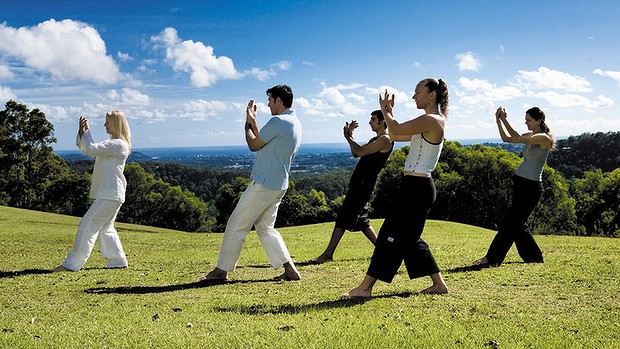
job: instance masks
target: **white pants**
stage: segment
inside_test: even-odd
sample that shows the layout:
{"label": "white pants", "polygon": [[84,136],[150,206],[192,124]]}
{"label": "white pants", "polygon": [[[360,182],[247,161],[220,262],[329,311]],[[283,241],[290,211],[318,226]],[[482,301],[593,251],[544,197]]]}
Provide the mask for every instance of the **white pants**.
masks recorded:
{"label": "white pants", "polygon": [[228,220],[218,258],[217,267],[228,272],[234,271],[243,245],[248,234],[253,225],[255,227],[258,237],[274,269],[280,268],[292,259],[280,234],[274,227],[279,205],[286,191],[269,189],[252,181],[241,197],[237,205]]}
{"label": "white pants", "polygon": [[114,225],[115,218],[122,204],[118,201],[101,199],[96,199],[80,222],[78,228],[74,244],[66,259],[62,264],[65,268],[76,271],[82,268],[90,254],[98,237],[100,242],[100,250],[102,255],[107,261],[106,268],[112,268],[127,267],[127,261],[118,235]]}

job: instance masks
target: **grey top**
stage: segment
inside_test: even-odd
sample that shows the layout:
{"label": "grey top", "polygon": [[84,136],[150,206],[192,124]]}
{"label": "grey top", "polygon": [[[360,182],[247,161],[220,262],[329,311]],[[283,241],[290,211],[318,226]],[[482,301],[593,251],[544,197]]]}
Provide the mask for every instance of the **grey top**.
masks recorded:
{"label": "grey top", "polygon": [[535,181],[542,182],[542,175],[543,169],[550,151],[550,149],[545,149],[535,144],[526,144],[522,152],[523,156],[523,161],[516,170],[516,175],[528,179]]}

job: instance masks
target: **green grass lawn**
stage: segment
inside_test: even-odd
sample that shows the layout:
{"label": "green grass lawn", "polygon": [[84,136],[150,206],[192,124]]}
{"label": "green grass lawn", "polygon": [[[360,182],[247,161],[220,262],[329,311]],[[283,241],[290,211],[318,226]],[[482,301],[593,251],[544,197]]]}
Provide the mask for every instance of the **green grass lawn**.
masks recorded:
{"label": "green grass lawn", "polygon": [[[430,284],[429,277],[409,281],[403,266],[392,284],[377,282],[373,299],[365,301],[341,300],[340,295],[357,285],[364,276],[372,250],[371,244],[359,233],[347,233],[336,252],[335,262],[319,265],[304,263],[320,254],[327,244],[333,223],[279,229],[303,277],[298,282],[278,282],[269,280],[281,272],[271,269],[255,234],[249,234],[237,268],[226,283],[210,285],[195,283],[196,277],[213,269],[222,235],[189,233],[118,223],[117,227],[130,264],[128,269],[106,270],[97,245],[83,271],[49,274],[44,271],[61,264],[72,245],[79,218],[11,208],[0,206],[0,348],[334,348],[620,348],[620,269],[620,239],[556,236],[536,236],[545,256],[545,264],[523,264],[513,249],[502,267],[474,271],[463,268],[485,253],[494,231],[450,222],[428,221],[424,234],[443,272],[451,293],[444,295],[423,295],[416,293]],[[377,231],[382,221],[372,221]]]}

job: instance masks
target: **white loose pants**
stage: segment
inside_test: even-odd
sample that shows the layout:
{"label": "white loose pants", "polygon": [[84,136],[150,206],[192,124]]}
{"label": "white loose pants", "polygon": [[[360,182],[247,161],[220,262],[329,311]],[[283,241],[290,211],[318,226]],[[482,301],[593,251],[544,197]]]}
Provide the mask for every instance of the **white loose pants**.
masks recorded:
{"label": "white loose pants", "polygon": [[114,226],[114,222],[122,204],[121,202],[113,200],[96,199],[80,222],[78,228],[74,244],[66,259],[62,264],[65,268],[76,271],[82,268],[90,254],[98,237],[99,237],[101,255],[107,260],[106,267],[111,268],[127,267],[127,261],[118,235]]}
{"label": "white loose pants", "polygon": [[253,225],[255,227],[258,237],[274,269],[280,268],[286,263],[291,261],[290,255],[280,234],[274,227],[277,215],[278,207],[287,190],[272,190],[252,181],[241,197],[237,205],[228,220],[218,258],[217,267],[228,272],[234,271],[244,243]]}

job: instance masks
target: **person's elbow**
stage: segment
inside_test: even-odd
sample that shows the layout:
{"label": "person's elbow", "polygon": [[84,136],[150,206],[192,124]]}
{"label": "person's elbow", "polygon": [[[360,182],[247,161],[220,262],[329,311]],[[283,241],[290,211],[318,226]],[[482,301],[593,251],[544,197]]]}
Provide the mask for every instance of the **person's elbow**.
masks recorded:
{"label": "person's elbow", "polygon": [[252,143],[247,145],[249,146],[248,147],[250,151],[255,152],[261,149],[263,147],[261,146],[256,145],[258,144]]}
{"label": "person's elbow", "polygon": [[250,151],[255,152],[261,149],[266,143],[259,138],[255,138],[255,139],[248,141],[248,147]]}

